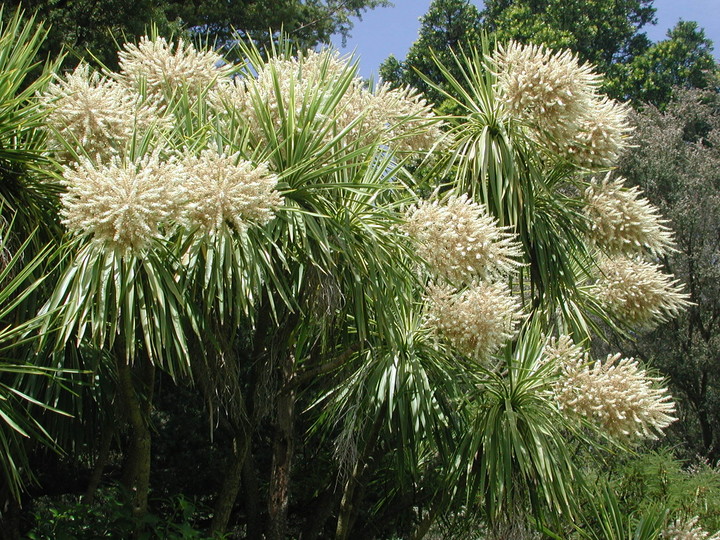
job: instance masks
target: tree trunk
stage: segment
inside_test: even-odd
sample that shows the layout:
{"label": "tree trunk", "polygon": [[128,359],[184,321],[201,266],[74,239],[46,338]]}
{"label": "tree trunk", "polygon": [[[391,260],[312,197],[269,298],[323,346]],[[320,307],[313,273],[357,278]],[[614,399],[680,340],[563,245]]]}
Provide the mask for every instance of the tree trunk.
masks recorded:
{"label": "tree trunk", "polygon": [[245,509],[247,514],[246,521],[246,537],[252,539],[261,537],[261,530],[260,515],[258,501],[260,500],[259,485],[256,466],[251,447],[248,450],[244,464],[242,475],[244,486]]}
{"label": "tree trunk", "polygon": [[245,435],[240,441],[233,439],[233,448],[230,466],[226,470],[222,486],[214,507],[214,514],[211,526],[211,533],[216,534],[223,534],[227,528],[234,505],[240,488],[242,473],[249,446],[249,436]]}
{"label": "tree trunk", "polygon": [[289,500],[289,493],[292,459],[294,448],[294,433],[295,391],[288,387],[293,373],[294,359],[290,354],[283,359],[282,374],[280,384],[282,390],[277,398],[276,426],[273,444],[273,453],[268,506],[268,523],[267,540],[284,540],[286,535]]}
{"label": "tree trunk", "polygon": [[151,452],[151,432],[149,426],[149,415],[151,407],[155,368],[148,358],[141,358],[136,361],[136,366],[140,363],[138,371],[140,379],[140,388],[136,388],[133,379],[133,372],[131,367],[123,357],[117,361],[118,377],[118,389],[120,398],[125,410],[130,428],[129,436],[130,442],[123,473],[122,484],[128,491],[131,497],[132,513],[138,522],[146,515],[147,511],[150,480]]}
{"label": "tree trunk", "polygon": [[92,505],[94,501],[94,495],[102,479],[103,472],[109,460],[110,450],[114,433],[114,419],[108,418],[104,423],[101,429],[101,436],[100,445],[98,451],[98,456],[94,465],[92,473],[90,478],[88,484],[84,498],[84,503],[88,505]]}

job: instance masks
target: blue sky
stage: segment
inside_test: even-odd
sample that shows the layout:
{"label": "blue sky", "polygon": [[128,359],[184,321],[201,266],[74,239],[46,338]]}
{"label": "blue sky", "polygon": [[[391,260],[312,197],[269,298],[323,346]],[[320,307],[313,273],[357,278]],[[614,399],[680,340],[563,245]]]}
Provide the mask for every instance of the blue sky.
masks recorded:
{"label": "blue sky", "polygon": [[[357,21],[345,48],[341,48],[342,52],[349,53],[354,51],[360,58],[360,71],[362,76],[369,77],[376,73],[381,62],[391,54],[402,60],[409,47],[417,38],[420,25],[419,18],[427,12],[431,0],[393,0],[395,7],[375,9],[366,13],[361,21]],[[680,19],[684,20],[697,21],[707,35],[716,45],[714,51],[716,58],[720,58],[720,0],[655,0],[653,5],[656,9],[657,25],[643,28],[654,42],[663,39],[668,29],[672,28]],[[483,0],[474,0],[473,3],[482,8]],[[334,45],[341,47],[339,38]]]}

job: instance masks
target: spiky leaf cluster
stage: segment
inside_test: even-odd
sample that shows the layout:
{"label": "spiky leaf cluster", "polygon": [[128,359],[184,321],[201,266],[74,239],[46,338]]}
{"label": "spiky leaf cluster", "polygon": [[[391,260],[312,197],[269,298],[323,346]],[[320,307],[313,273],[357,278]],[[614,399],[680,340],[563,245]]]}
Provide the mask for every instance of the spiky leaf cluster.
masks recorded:
{"label": "spiky leaf cluster", "polygon": [[[346,145],[357,141],[366,142],[376,139],[389,144],[397,151],[417,152],[431,148],[440,138],[439,122],[430,105],[415,91],[408,88],[394,89],[385,84],[371,91],[345,59],[336,52],[326,50],[321,52],[309,51],[295,57],[277,57],[260,66],[257,74],[219,86],[210,96],[210,100],[235,110],[236,114],[244,115],[258,141],[266,138],[267,120],[264,111],[269,111],[275,130],[281,131],[281,127],[289,122],[318,113],[307,104],[323,94],[332,106],[316,119],[317,128],[327,141],[341,134]],[[333,84],[346,87],[338,103],[333,103]]]}

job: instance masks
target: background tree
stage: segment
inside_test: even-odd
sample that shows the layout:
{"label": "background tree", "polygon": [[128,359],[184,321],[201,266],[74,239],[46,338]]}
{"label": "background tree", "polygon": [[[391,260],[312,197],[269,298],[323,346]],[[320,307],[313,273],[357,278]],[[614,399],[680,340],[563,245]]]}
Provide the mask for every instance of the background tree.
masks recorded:
{"label": "background tree", "polygon": [[224,43],[233,38],[236,30],[242,38],[251,40],[258,44],[268,44],[281,28],[300,49],[312,47],[320,43],[329,43],[332,36],[338,34],[345,40],[353,26],[352,17],[360,18],[365,10],[392,5],[389,0],[323,0],[310,2],[297,0],[261,1],[248,2],[243,0],[235,0],[228,2],[219,2],[212,0],[187,2],[181,1],[168,1],[165,10],[168,21],[177,21],[186,29],[201,36],[207,36],[210,42]]}
{"label": "background tree", "polygon": [[644,51],[613,67],[614,76],[607,84],[609,92],[622,98],[631,99],[637,102],[650,103],[661,108],[670,102],[673,92],[683,88],[712,88],[717,86],[718,66],[712,53],[713,45],[696,22],[680,21],[674,28],[669,30],[666,39],[652,45]]}
{"label": "background tree", "polygon": [[116,66],[116,53],[119,43],[128,39],[133,40],[147,33],[152,24],[158,25],[166,35],[170,30],[170,25],[164,13],[164,2],[156,0],[142,0],[138,2],[130,0],[112,0],[105,2],[97,2],[90,0],[70,0],[66,2],[57,2],[42,0],[30,0],[26,1],[10,1],[3,4],[15,8],[20,7],[30,14],[35,13],[39,21],[45,21],[49,29],[48,39],[44,41],[40,56],[54,58],[63,50],[68,51],[65,61],[65,66],[75,66],[81,58],[90,59],[95,58],[111,67]]}
{"label": "background tree", "polygon": [[652,103],[661,108],[668,103],[674,87],[707,88],[716,84],[717,65],[711,53],[713,46],[696,23],[682,21],[668,33],[668,38],[653,45],[641,29],[654,22],[653,0],[531,1],[488,0],[480,13],[468,0],[434,0],[422,21],[418,40],[410,47],[406,59],[401,62],[391,55],[380,67],[380,77],[394,85],[409,84],[422,89],[431,100],[440,104],[443,98],[418,73],[423,74],[436,84],[441,84],[443,80],[432,60],[433,53],[440,58],[456,77],[460,76],[450,59],[450,50],[458,51],[479,43],[479,35],[484,31],[500,42],[512,40],[542,44],[554,49],[567,48],[577,53],[581,60],[595,64],[605,75],[604,90],[615,99]]}
{"label": "background tree", "polygon": [[137,40],[140,36],[147,35],[152,25],[164,36],[183,31],[212,44],[225,44],[232,40],[233,32],[237,30],[242,37],[251,39],[261,45],[269,45],[283,27],[300,48],[312,47],[319,43],[328,43],[332,35],[339,34],[346,38],[353,26],[353,19],[369,9],[390,5],[389,0],[327,0],[308,2],[297,0],[263,0],[250,2],[239,0],[229,2],[205,1],[180,2],[164,0],[114,0],[99,2],[88,0],[71,0],[63,2],[45,0],[5,1],[6,6],[13,8],[21,6],[30,13],[37,13],[38,19],[47,22],[50,29],[49,39],[44,42],[42,52],[55,58],[62,49],[70,51],[65,64],[72,67],[81,59],[96,59],[111,68],[117,67],[116,52],[120,43]]}
{"label": "background tree", "polygon": [[648,47],[650,43],[646,35],[640,31],[645,25],[654,23],[655,10],[652,6],[654,0],[519,0],[487,0],[482,14],[484,27],[491,32],[502,42],[513,41],[542,43],[554,49],[567,48],[577,53],[581,60],[595,64],[600,71],[606,73],[612,64],[625,61]]}
{"label": "background tree", "polygon": [[683,421],[675,427],[678,442],[690,456],[696,453],[706,456],[712,463],[720,457],[720,420],[718,402],[720,398],[720,380],[718,376],[720,355],[720,234],[720,98],[715,91],[679,90],[664,113],[650,105],[634,116],[636,126],[635,145],[624,155],[618,171],[644,190],[648,197],[668,218],[675,233],[678,251],[663,259],[663,264],[685,282],[693,303],[684,314],[631,344],[625,344],[626,350],[641,351],[653,358],[660,369],[669,376],[679,394]]}
{"label": "background tree", "polygon": [[559,0],[523,1],[488,0],[482,13],[484,27],[502,42],[512,39],[524,42],[542,43],[552,48],[568,48],[576,52],[582,60],[591,62],[606,74],[605,88],[609,95],[617,99],[651,103],[662,108],[669,101],[673,87],[704,88],[713,85],[717,66],[711,52],[713,46],[696,23],[684,21],[668,32],[668,39],[652,44],[642,29],[649,24],[655,24],[653,0],[601,0],[564,2]]}
{"label": "background tree", "polygon": [[427,12],[420,20],[421,24],[418,40],[413,43],[408,52],[405,60],[400,62],[392,55],[380,65],[380,77],[395,86],[409,85],[422,91],[429,100],[440,105],[444,98],[436,89],[426,83],[421,74],[436,82],[442,81],[442,75],[436,62],[432,59],[431,50],[442,63],[452,69],[454,75],[459,76],[457,72],[457,64],[451,61],[452,54],[480,46],[481,20],[479,10],[468,0],[433,0]]}

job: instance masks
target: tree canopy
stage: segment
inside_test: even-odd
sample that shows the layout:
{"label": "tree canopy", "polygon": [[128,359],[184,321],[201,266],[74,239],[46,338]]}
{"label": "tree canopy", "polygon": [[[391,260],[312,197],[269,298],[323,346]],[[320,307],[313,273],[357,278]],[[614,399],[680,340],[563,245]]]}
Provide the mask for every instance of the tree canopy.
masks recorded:
{"label": "tree canopy", "polygon": [[446,61],[453,52],[457,53],[478,43],[483,32],[501,43],[513,40],[521,42],[542,44],[553,49],[569,49],[575,52],[581,61],[593,63],[605,76],[604,87],[608,94],[617,99],[651,103],[662,108],[667,104],[675,87],[706,88],[716,85],[717,65],[712,53],[712,45],[696,22],[682,21],[668,32],[668,38],[653,45],[642,30],[649,24],[654,24],[653,0],[523,0],[519,1],[489,0],[480,13],[468,0],[434,0],[422,21],[418,40],[411,46],[404,62],[391,56],[381,65],[380,72],[383,79],[395,84],[409,84],[423,90],[429,98],[440,104],[443,99],[422,77],[437,83],[441,80],[432,59],[433,54]]}
{"label": "tree canopy", "polygon": [[662,108],[669,103],[675,90],[692,88],[701,89],[718,87],[718,65],[712,53],[713,45],[696,22],[688,21],[680,21],[676,26],[668,31],[666,39],[652,45],[643,52],[632,57],[623,63],[613,66],[613,76],[607,82],[609,92],[619,97],[656,105]]}
{"label": "tree canopy", "polygon": [[353,18],[362,16],[363,11],[390,4],[389,0],[277,0],[235,1],[197,0],[189,2],[164,0],[114,0],[99,2],[88,0],[71,0],[64,2],[48,0],[6,1],[7,13],[20,6],[31,13],[37,13],[38,19],[48,23],[50,35],[43,45],[45,53],[55,57],[63,47],[72,53],[66,58],[69,64],[77,63],[77,58],[96,58],[109,67],[116,67],[115,56],[119,43],[136,40],[147,34],[154,25],[160,35],[178,34],[183,31],[211,44],[229,44],[236,30],[241,37],[251,39],[260,45],[269,45],[281,29],[302,49],[330,41],[331,36],[339,34],[346,39],[353,26]]}
{"label": "tree canopy", "polygon": [[541,43],[555,49],[567,48],[576,52],[582,60],[595,64],[601,72],[607,71],[611,64],[625,61],[649,46],[649,40],[641,31],[644,26],[654,23],[655,8],[652,0],[486,0],[482,14],[484,27],[503,43],[511,39],[527,42]]}

